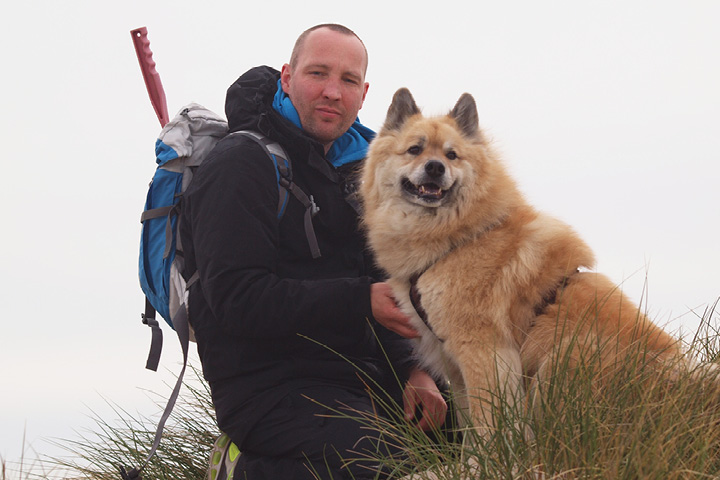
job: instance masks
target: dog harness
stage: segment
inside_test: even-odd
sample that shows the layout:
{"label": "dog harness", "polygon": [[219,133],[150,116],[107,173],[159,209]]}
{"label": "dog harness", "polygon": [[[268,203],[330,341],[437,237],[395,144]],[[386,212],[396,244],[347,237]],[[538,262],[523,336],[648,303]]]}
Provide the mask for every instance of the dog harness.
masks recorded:
{"label": "dog harness", "polygon": [[558,293],[562,291],[569,283],[573,275],[579,273],[579,269],[576,269],[576,271],[567,276],[563,277],[559,283],[552,289],[548,292],[539,304],[535,306],[534,311],[535,315],[538,316],[542,314],[549,305],[556,303]]}
{"label": "dog harness", "polygon": [[421,272],[421,273],[413,275],[410,279],[410,299],[413,306],[416,312],[426,326],[441,343],[442,343],[446,340],[439,338],[432,328],[428,320],[427,314],[422,306],[421,301],[421,296],[418,290],[417,285],[418,280],[420,275],[425,272]]}
{"label": "dog harness", "polygon": [[[410,289],[409,296],[412,304],[417,314],[433,335],[442,343],[445,341],[436,334],[429,323],[427,313],[422,306],[421,301],[421,295],[417,287],[417,283],[423,272],[415,274],[409,279],[410,283]],[[556,303],[558,294],[569,284],[571,279],[575,274],[579,273],[579,268],[568,276],[563,277],[559,283],[545,295],[540,303],[534,307],[534,312],[535,316],[541,315],[549,305]]]}

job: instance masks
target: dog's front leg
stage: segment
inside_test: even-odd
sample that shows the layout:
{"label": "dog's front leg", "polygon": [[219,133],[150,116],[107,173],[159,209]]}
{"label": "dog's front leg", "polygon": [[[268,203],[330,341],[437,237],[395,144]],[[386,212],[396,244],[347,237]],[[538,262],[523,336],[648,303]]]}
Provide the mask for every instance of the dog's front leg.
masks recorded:
{"label": "dog's front leg", "polygon": [[521,401],[522,386],[521,363],[518,349],[510,345],[493,345],[489,342],[484,343],[481,338],[466,339],[459,345],[454,356],[460,369],[464,391],[455,393],[460,397],[464,397],[474,429],[482,438],[489,438],[497,426],[499,415],[513,415],[517,403]]}

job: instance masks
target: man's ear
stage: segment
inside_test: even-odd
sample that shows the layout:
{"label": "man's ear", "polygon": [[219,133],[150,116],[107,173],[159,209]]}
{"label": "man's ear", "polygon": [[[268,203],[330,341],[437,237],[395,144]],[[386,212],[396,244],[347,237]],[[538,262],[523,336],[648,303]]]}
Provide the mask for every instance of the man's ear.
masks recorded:
{"label": "man's ear", "polygon": [[365,99],[369,88],[369,83],[367,82],[364,83],[364,88],[361,105],[361,109],[364,104]]}
{"label": "man's ear", "polygon": [[289,95],[290,87],[291,69],[290,65],[286,63],[282,66],[281,73],[281,85],[284,92]]}

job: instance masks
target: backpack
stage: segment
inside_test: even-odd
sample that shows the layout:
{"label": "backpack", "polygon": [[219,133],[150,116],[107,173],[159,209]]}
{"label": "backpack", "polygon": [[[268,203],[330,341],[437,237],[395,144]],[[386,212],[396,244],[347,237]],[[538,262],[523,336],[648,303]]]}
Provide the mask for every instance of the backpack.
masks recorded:
{"label": "backpack", "polygon": [[140,479],[139,473],[153,456],[159,443],[163,429],[177,399],[187,364],[189,341],[194,340],[188,320],[188,288],[198,280],[198,272],[185,271],[182,245],[178,234],[183,195],[190,183],[196,170],[219,141],[229,135],[242,135],[260,144],[275,167],[278,190],[277,219],[282,219],[291,194],[305,206],[305,233],[314,259],[321,256],[311,219],[319,210],[311,196],[307,196],[292,180],[292,169],[290,159],[279,144],[257,132],[249,131],[228,132],[227,122],[216,114],[197,103],[190,103],[164,126],[155,144],[157,168],[149,187],[141,221],[142,225],[139,260],[140,285],[145,295],[145,308],[141,322],[151,327],[152,337],[146,368],[157,371],[164,337],[155,313],[160,314],[171,328],[177,332],[183,353],[183,366],[159,423],[154,443],[144,465],[127,473],[121,465],[120,470],[124,479]]}
{"label": "backpack", "polygon": [[[171,327],[175,328],[175,320],[181,312],[181,306],[185,306],[185,290],[198,279],[196,272],[184,272],[184,261],[178,231],[178,223],[182,204],[181,199],[192,179],[194,173],[218,141],[227,135],[227,123],[215,113],[196,103],[191,103],[183,108],[161,131],[155,145],[157,168],[149,187],[144,210],[141,216],[142,225],[139,261],[139,274],[141,287],[146,297],[146,312],[142,315],[143,323],[156,330],[155,312],[159,313]],[[311,197],[307,197],[292,181],[291,162],[281,146],[257,132],[241,131],[230,134],[246,136],[262,146],[275,168],[279,191],[277,218],[281,219],[285,211],[290,192],[306,206],[306,217],[310,218],[319,210]],[[162,337],[153,345],[146,368],[157,371]],[[315,259],[320,256],[311,221],[305,230]]]}

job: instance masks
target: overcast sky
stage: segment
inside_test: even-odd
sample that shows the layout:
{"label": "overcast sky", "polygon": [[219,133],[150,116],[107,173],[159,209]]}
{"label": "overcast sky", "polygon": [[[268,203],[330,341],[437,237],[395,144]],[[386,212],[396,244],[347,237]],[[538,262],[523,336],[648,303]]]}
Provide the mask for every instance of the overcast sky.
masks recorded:
{"label": "overcast sky", "polygon": [[[41,453],[55,452],[44,438],[75,438],[73,431],[93,427],[90,409],[112,420],[105,398],[130,411],[155,412],[143,389],[166,393],[169,373],[154,374],[143,370],[150,332],[139,322],[144,300],[137,281],[139,220],[148,183],[154,171],[154,141],[159,129],[143,83],[128,31],[146,25],[172,115],[193,100],[223,114],[225,90],[244,70],[263,63],[278,68],[288,59],[294,40],[306,27],[325,22],[345,23],[363,38],[370,53],[369,94],[359,117],[369,128],[379,129],[395,89],[408,86],[427,114],[446,113],[464,91],[477,100],[481,125],[499,149],[530,202],[574,226],[597,253],[598,269],[616,281],[661,324],[691,335],[705,308],[720,296],[719,208],[720,202],[720,1],[612,1],[414,2],[405,8],[386,2],[328,2],[130,1],[120,2],[27,0],[5,8],[0,27],[3,105],[1,119],[3,184],[0,194],[3,226],[0,319],[0,457],[18,459],[24,430],[31,447]],[[178,371],[179,350],[168,329],[162,368]]]}

